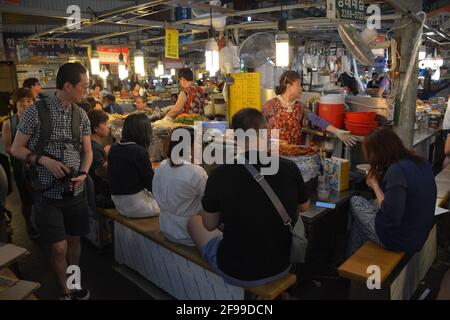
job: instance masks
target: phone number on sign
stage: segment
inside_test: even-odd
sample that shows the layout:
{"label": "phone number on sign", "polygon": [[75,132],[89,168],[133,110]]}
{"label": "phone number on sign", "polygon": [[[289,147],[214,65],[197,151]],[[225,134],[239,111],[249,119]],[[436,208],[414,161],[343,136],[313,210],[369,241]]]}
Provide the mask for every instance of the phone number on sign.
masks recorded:
{"label": "phone number on sign", "polygon": [[342,10],[341,13],[341,17],[339,18],[344,18],[358,20],[364,20],[364,13],[362,12],[355,12],[351,10]]}

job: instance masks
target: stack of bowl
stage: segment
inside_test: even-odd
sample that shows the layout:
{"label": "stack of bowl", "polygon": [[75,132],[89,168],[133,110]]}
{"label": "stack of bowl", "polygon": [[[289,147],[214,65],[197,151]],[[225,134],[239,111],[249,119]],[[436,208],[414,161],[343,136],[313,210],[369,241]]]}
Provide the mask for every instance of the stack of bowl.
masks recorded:
{"label": "stack of bowl", "polygon": [[373,130],[379,126],[375,120],[377,113],[375,112],[347,112],[345,115],[345,123],[346,129],[354,135],[361,136],[365,136],[369,134]]}

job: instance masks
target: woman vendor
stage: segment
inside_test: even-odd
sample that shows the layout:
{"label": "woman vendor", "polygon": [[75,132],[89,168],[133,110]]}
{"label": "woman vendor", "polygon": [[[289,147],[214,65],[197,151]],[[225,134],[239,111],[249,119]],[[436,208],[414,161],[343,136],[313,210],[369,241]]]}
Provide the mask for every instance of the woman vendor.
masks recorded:
{"label": "woman vendor", "polygon": [[306,108],[298,101],[302,92],[300,75],[294,71],[287,71],[282,74],[279,84],[276,90],[277,97],[266,102],[262,107],[262,111],[268,123],[268,129],[280,129],[279,138],[286,141],[291,144],[301,144],[301,121],[303,117],[308,117],[308,120],[314,125],[336,135],[341,141],[347,145],[351,146],[356,143],[356,138],[351,135],[349,131],[344,131],[333,126],[328,122]]}
{"label": "woman vendor", "polygon": [[181,87],[182,85],[182,90],[179,94],[176,104],[172,108],[167,114],[167,117],[175,118],[182,113],[197,114],[204,115],[204,103],[205,105],[204,93],[202,89],[194,84],[193,74],[192,70],[188,68],[180,69],[178,76]]}

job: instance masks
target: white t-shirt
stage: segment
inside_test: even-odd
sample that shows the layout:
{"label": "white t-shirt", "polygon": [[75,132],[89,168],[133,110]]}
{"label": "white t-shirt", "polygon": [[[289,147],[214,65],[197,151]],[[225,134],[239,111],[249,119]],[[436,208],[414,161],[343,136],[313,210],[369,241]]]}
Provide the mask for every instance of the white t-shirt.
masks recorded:
{"label": "white t-shirt", "polygon": [[207,172],[201,167],[185,161],[182,166],[176,167],[171,167],[168,159],[164,160],[156,170],[152,184],[152,188],[153,194],[160,208],[160,228],[164,235],[171,241],[191,246],[196,246],[187,231],[187,223],[189,218],[202,210],[201,200],[203,196],[207,179]]}
{"label": "white t-shirt", "polygon": [[450,97],[447,104],[447,107],[444,118],[443,122],[443,126],[442,129],[445,130],[449,130],[450,128]]}

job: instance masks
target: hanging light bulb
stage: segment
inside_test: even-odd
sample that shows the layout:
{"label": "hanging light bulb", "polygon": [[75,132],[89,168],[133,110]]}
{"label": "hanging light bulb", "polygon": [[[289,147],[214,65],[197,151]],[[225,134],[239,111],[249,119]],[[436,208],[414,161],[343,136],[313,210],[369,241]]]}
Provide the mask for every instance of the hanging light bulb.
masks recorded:
{"label": "hanging light bulb", "polygon": [[278,32],[275,37],[276,41],[276,67],[285,67],[289,66],[289,55],[290,50],[289,47],[289,36],[287,32],[287,23],[285,19],[281,17],[278,24]]}
{"label": "hanging light bulb", "polygon": [[121,52],[119,56],[118,71],[119,75],[119,79],[122,80],[126,79],[128,76],[128,71],[126,65],[124,61],[124,57],[122,53]]}
{"label": "hanging light bulb", "polygon": [[92,49],[90,62],[91,68],[91,74],[94,75],[99,75],[100,71],[100,61],[99,56],[97,51],[97,47],[95,43],[92,43]]}
{"label": "hanging light bulb", "polygon": [[218,45],[216,41],[213,37],[210,37],[207,42],[205,51],[206,65],[206,70],[209,72],[210,76],[215,76],[216,72],[219,71],[219,50]]}
{"label": "hanging light bulb", "polygon": [[170,71],[171,71],[170,75],[171,73],[171,76],[175,76],[176,74],[176,70],[172,68]]}
{"label": "hanging light bulb", "polygon": [[102,66],[101,71],[100,69],[99,75],[102,79],[106,80],[109,75],[109,72],[105,66]]}
{"label": "hanging light bulb", "polygon": [[418,58],[420,62],[422,60],[425,59],[426,55],[426,50],[425,46],[421,46],[420,48]]}
{"label": "hanging light bulb", "polygon": [[134,61],[135,69],[135,73],[140,75],[141,76],[145,76],[144,54],[140,41],[139,40],[136,44],[136,49],[134,55]]}

